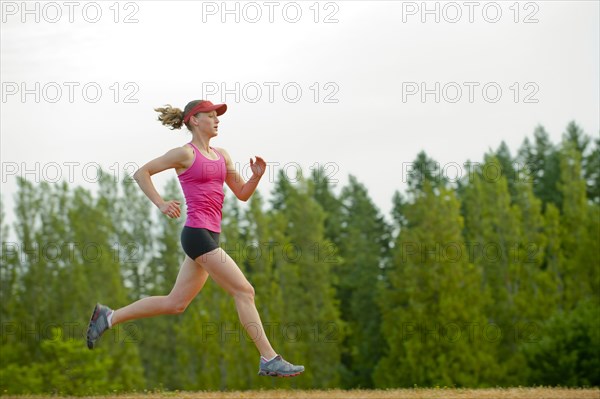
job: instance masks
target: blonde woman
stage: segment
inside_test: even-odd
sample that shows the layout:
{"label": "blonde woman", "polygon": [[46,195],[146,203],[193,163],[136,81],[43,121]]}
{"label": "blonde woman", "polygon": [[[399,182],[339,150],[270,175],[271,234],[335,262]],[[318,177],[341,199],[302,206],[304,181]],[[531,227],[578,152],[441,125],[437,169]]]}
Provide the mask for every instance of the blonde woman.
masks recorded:
{"label": "blonde woman", "polygon": [[183,111],[169,105],[154,110],[160,113],[158,120],[172,129],[180,129],[184,124],[192,134],[192,140],[184,146],[176,148],[142,166],[133,176],[144,193],[167,217],[176,218],[180,217],[180,202],[173,200],[165,200],[157,193],[150,176],[168,169],[175,169],[185,197],[187,209],[187,218],[181,234],[181,244],[186,255],[173,288],[168,295],[146,297],[122,308],[115,310],[97,303],[90,320],[87,336],[87,346],[91,349],[106,330],[125,321],[167,314],[181,314],[203,287],[209,275],[234,298],[240,321],[260,352],[259,375],[290,377],[298,375],[304,371],[304,367],[287,362],[274,351],[266,335],[254,302],[255,291],[234,261],[219,245],[224,194],[222,186],[225,182],[238,199],[246,202],[253,193],[266,169],[266,163],[262,158],[250,159],[252,176],[246,183],[236,170],[228,153],[222,148],[211,147],[210,141],[218,135],[219,117],[227,111],[227,104],[213,104],[209,101],[197,100],[188,103]]}

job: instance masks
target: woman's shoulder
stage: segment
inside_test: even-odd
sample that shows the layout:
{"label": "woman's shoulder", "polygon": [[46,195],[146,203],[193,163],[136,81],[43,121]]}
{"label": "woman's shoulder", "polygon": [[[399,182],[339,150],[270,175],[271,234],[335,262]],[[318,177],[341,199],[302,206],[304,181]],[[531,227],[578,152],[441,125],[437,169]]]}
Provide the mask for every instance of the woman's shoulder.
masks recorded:
{"label": "woman's shoulder", "polygon": [[218,152],[223,155],[226,160],[230,160],[230,156],[229,154],[224,148],[220,147],[214,147],[212,148]]}
{"label": "woman's shoulder", "polygon": [[168,151],[163,157],[174,165],[186,165],[192,161],[195,157],[193,148],[187,144],[182,146],[173,148]]}
{"label": "woman's shoulder", "polygon": [[183,145],[178,147],[173,148],[168,152],[170,153],[174,156],[178,158],[186,158],[193,157],[194,155],[194,150],[190,143],[187,143]]}

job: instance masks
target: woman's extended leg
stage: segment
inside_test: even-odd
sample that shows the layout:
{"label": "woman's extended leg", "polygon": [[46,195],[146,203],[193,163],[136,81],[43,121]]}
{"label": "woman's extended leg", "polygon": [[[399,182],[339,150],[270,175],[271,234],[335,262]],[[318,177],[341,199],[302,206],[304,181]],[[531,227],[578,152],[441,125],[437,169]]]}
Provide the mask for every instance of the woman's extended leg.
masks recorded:
{"label": "woman's extended leg", "polygon": [[130,320],[143,318],[166,314],[177,314],[182,313],[193,299],[203,287],[208,277],[208,272],[190,258],[187,255],[178,274],[176,281],[169,295],[165,296],[153,296],[144,298],[122,308],[115,310],[112,319],[112,326]]}
{"label": "woman's extended leg", "polygon": [[204,268],[216,282],[230,294],[234,298],[239,317],[241,322],[248,334],[253,340],[259,351],[262,356],[268,359],[273,358],[276,354],[271,345],[266,335],[259,315],[254,302],[254,289],[243,274],[233,259],[222,248],[218,248],[197,258],[196,262]]}

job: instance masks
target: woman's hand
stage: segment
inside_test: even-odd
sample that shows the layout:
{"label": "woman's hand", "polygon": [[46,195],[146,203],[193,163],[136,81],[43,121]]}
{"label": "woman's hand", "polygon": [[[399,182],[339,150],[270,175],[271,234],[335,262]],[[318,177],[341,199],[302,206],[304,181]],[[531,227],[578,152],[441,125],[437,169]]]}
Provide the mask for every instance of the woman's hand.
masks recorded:
{"label": "woman's hand", "polygon": [[170,217],[171,218],[178,218],[180,215],[180,201],[171,200],[163,202],[163,203],[159,208],[162,213]]}
{"label": "woman's hand", "polygon": [[250,160],[250,166],[253,173],[253,177],[255,177],[259,178],[265,173],[266,169],[266,163],[261,157],[257,156],[256,157],[256,161],[255,163],[251,157]]}

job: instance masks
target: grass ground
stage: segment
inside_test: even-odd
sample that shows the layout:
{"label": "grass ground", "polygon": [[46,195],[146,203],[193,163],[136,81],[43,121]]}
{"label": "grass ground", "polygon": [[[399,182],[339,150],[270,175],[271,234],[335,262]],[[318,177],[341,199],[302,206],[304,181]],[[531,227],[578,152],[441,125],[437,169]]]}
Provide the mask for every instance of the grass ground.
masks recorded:
{"label": "grass ground", "polygon": [[[98,399],[158,399],[171,398],[194,399],[326,399],[465,399],[469,398],[484,399],[542,399],[600,399],[600,389],[542,388],[510,388],[488,389],[453,389],[449,388],[431,389],[422,388],[410,389],[378,390],[330,390],[326,391],[320,390],[273,390],[251,391],[211,392],[171,392],[117,395],[113,396],[95,396],[89,398]],[[61,398],[58,396],[15,396],[15,398],[24,399]]]}

